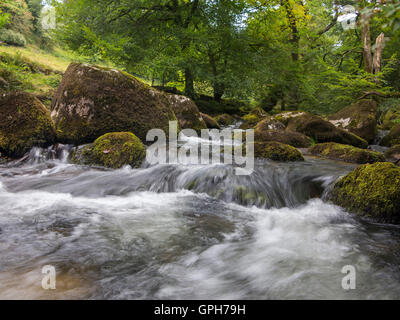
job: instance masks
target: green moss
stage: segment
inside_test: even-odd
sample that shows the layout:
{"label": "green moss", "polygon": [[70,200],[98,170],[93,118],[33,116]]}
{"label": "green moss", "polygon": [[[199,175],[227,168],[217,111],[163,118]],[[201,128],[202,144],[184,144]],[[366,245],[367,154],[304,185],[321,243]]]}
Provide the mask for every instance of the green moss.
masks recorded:
{"label": "green moss", "polygon": [[295,148],[291,146],[282,143],[270,141],[271,142],[254,142],[254,153],[255,157],[270,159],[270,160],[282,162],[300,161],[304,161],[302,154]]}
{"label": "green moss", "polygon": [[41,102],[31,94],[25,93],[12,93],[2,96],[0,100],[0,151],[11,157],[19,157],[30,150],[33,146],[47,146],[55,142],[55,132],[53,124],[51,120],[49,112]]}
{"label": "green moss", "polygon": [[319,155],[326,158],[343,161],[362,164],[368,163],[372,163],[385,161],[384,157],[381,153],[363,149],[357,148],[352,146],[335,143],[324,143],[320,144],[317,144],[310,148],[310,152],[315,155]]}
{"label": "green moss", "polygon": [[385,162],[379,162],[374,164],[360,166],[337,182],[334,187],[330,195],[330,199],[336,204],[342,206],[348,210],[377,220],[381,222],[400,223],[400,168],[391,163]]}

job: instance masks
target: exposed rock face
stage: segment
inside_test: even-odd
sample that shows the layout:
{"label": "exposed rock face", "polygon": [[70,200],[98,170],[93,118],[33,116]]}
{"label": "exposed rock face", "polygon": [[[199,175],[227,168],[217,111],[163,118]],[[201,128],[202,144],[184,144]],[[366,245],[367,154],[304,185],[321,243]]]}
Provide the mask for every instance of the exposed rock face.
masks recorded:
{"label": "exposed rock face", "polygon": [[206,114],[202,113],[200,113],[207,127],[207,128],[212,129],[220,129],[220,127],[217,121],[212,117]]}
{"label": "exposed rock face", "polygon": [[304,114],[294,117],[289,120],[286,130],[294,131],[302,133],[313,139],[318,143],[330,142],[334,142],[351,145],[362,148],[367,148],[368,144],[365,140],[352,133],[349,132],[343,129],[338,128],[331,123],[318,116],[307,113],[302,113]]}
{"label": "exposed rock face", "polygon": [[134,133],[144,142],[149,129],[158,128],[168,132],[169,121],[177,120],[171,108],[171,104],[166,94],[150,87],[125,72],[84,64],[72,63],[65,73],[56,94],[53,99],[51,107],[51,115],[55,123],[59,138],[62,142],[80,144],[92,141],[103,134],[109,132],[128,131]]}
{"label": "exposed rock face", "polygon": [[381,145],[389,147],[399,144],[400,144],[400,124],[397,124],[390,130],[389,134],[385,136],[382,140]]}
{"label": "exposed rock face", "polygon": [[234,123],[235,120],[234,119],[231,115],[227,114],[216,115],[215,119],[220,126],[228,126]]}
{"label": "exposed rock face", "polygon": [[78,164],[97,165],[116,169],[126,165],[129,165],[133,167],[139,167],[142,163],[146,155],[146,150],[142,142],[133,134],[129,132],[119,132],[115,133],[108,133],[98,138],[94,143],[78,148],[72,155],[71,161]]}
{"label": "exposed rock face", "polygon": [[206,129],[207,127],[195,103],[189,98],[185,96],[181,95],[168,95],[168,98],[171,104],[172,109],[177,117],[180,129],[192,129],[198,132],[202,129]]}
{"label": "exposed rock face", "polygon": [[297,148],[306,148],[311,146],[311,141],[308,137],[303,134],[296,132],[288,130],[284,130],[284,125],[278,121],[268,117],[264,120],[259,123],[255,128],[255,141],[258,142],[274,141],[290,145]]}
{"label": "exposed rock face", "polygon": [[270,159],[270,160],[282,162],[304,161],[302,154],[295,148],[289,145],[277,142],[272,141],[268,142],[254,142],[254,153],[255,157]]}
{"label": "exposed rock face", "polygon": [[376,136],[377,130],[377,123],[376,119],[378,106],[374,100],[366,99],[361,100],[354,104],[349,106],[330,116],[329,117],[330,122],[337,127],[342,128],[351,132],[366,140],[368,142],[372,142]]}
{"label": "exposed rock face", "polygon": [[37,98],[30,94],[29,93],[15,93],[5,94],[0,96],[0,152],[10,157],[21,157],[33,147],[38,146],[44,147],[50,145],[55,142],[55,133],[54,126],[50,117],[50,113],[42,103]]}
{"label": "exposed rock face", "polygon": [[385,162],[378,162],[378,163],[367,165],[363,165],[357,168],[352,172],[337,181],[329,197],[334,203],[343,207],[350,211],[376,220],[380,222],[394,223],[399,224],[400,220],[400,168],[391,163]]}
{"label": "exposed rock face", "polygon": [[369,163],[382,162],[386,161],[384,157],[381,153],[363,149],[357,148],[352,146],[335,143],[325,143],[321,144],[317,144],[309,149],[310,153],[314,155],[318,155],[329,159],[338,160],[354,163],[364,164]]}
{"label": "exposed rock face", "polygon": [[386,150],[385,156],[386,160],[390,162],[400,163],[400,144],[396,145],[395,145],[392,147],[387,151]]}

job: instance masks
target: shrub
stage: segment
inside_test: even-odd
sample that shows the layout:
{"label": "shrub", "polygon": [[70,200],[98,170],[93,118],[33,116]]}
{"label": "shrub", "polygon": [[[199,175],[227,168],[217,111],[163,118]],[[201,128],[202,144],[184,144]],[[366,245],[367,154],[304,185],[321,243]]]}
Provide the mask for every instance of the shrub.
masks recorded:
{"label": "shrub", "polygon": [[0,30],[0,41],[2,41],[6,43],[6,44],[18,46],[26,46],[26,41],[25,37],[21,34],[12,30],[8,29],[2,29],[4,30]]}

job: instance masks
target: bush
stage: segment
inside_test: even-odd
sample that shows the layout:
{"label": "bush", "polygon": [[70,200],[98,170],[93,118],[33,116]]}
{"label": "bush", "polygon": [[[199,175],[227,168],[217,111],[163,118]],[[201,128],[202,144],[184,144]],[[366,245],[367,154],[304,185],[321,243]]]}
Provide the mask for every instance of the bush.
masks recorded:
{"label": "bush", "polygon": [[25,37],[21,34],[12,30],[8,29],[3,29],[5,30],[0,30],[0,41],[5,42],[6,44],[18,46],[26,46],[26,41]]}

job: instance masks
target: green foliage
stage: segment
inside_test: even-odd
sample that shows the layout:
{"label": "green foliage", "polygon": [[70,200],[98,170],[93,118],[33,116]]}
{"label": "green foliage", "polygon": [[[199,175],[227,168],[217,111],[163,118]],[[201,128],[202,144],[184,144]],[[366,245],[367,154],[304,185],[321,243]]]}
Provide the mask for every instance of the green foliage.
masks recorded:
{"label": "green foliage", "polygon": [[24,36],[20,33],[9,29],[3,29],[1,30],[0,31],[0,41],[1,41],[7,44],[17,46],[22,46],[22,47],[26,45],[26,40]]}

